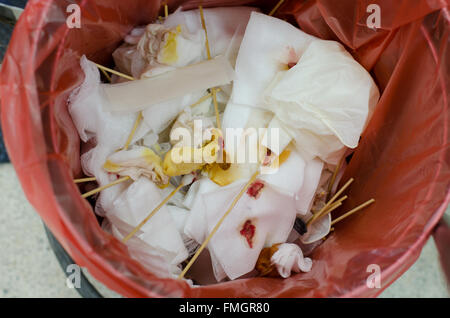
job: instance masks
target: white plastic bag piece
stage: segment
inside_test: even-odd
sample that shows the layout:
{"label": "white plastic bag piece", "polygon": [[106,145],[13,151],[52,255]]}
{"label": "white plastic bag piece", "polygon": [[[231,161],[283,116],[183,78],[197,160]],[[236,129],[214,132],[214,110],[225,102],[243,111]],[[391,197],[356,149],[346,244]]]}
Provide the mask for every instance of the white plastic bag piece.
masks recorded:
{"label": "white plastic bag piece", "polygon": [[116,112],[133,112],[141,110],[153,105],[165,102],[213,87],[224,85],[230,83],[233,79],[234,73],[233,69],[227,59],[223,55],[218,57],[192,65],[177,69],[147,78],[115,84],[102,84],[101,86],[108,102],[109,110]]}
{"label": "white plastic bag piece", "polygon": [[[235,279],[253,270],[259,255],[263,247],[286,241],[294,223],[296,212],[293,199],[286,195],[281,193],[266,183],[255,198],[246,193],[241,198],[223,222],[208,244],[209,251],[216,257],[218,262],[230,279]],[[232,184],[210,193],[204,197],[205,204],[208,208],[206,212],[207,228],[207,234],[209,234],[246,183],[241,181]],[[254,232],[250,233],[253,227]]]}
{"label": "white plastic bag piece", "polygon": [[[118,219],[124,222],[134,228],[164,199],[160,189],[152,182],[144,177],[142,177],[133,183],[120,195],[115,199],[113,209],[109,210],[106,216],[111,220]],[[168,264],[176,265],[182,262],[188,257],[188,253],[176,225],[169,212],[167,206],[163,206],[151,219],[142,226],[139,232],[134,234],[139,238],[164,256]]]}
{"label": "white plastic bag piece", "polygon": [[309,257],[304,257],[302,251],[298,245],[294,244],[285,243],[279,245],[277,251],[273,254],[271,258],[271,262],[276,266],[277,270],[281,277],[286,278],[290,276],[292,271],[293,272],[297,273],[302,272],[309,272],[312,267],[312,261]]}

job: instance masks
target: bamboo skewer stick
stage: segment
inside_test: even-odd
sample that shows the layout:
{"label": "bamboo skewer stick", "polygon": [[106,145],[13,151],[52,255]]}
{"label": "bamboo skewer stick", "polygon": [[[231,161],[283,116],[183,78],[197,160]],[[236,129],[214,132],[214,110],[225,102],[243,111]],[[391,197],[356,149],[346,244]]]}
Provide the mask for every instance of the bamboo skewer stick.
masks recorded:
{"label": "bamboo skewer stick", "polygon": [[111,73],[127,79],[130,80],[136,80],[131,76],[127,75],[112,69],[106,67],[96,63],[94,63],[98,68],[102,70],[102,69]]}
{"label": "bamboo skewer stick", "polygon": [[[208,94],[202,97],[197,101],[189,106],[191,108],[192,108],[207,100],[208,98],[212,97],[212,93],[208,93]],[[221,89],[219,88],[217,88],[216,91],[217,92],[221,91]]]}
{"label": "bamboo skewer stick", "polygon": [[166,4],[164,4],[164,10],[165,18],[167,18],[169,14],[168,11],[168,5]]}
{"label": "bamboo skewer stick", "polygon": [[158,206],[154,208],[146,218],[125,237],[121,242],[125,243],[139,231],[142,227],[144,225],[152,218],[154,214],[159,211],[161,207],[165,205],[170,199],[173,196],[184,186],[183,183],[179,183],[181,184],[169,194]]}
{"label": "bamboo skewer stick", "polygon": [[134,136],[136,131],[142,120],[143,119],[142,112],[139,112],[138,117],[137,117],[132,129],[125,144],[123,148],[125,150],[127,150]]}
{"label": "bamboo skewer stick", "polygon": [[219,113],[218,106],[217,98],[216,93],[216,88],[212,88],[213,101],[214,105],[214,106],[216,117],[217,128],[220,130],[221,130],[221,125]]}
{"label": "bamboo skewer stick", "polygon": [[321,214],[317,216],[316,220],[321,218],[326,215],[330,213],[334,210],[341,205],[342,205],[342,201],[343,201],[349,197],[346,196],[344,196],[329,206],[328,209],[324,210],[323,210]]}
{"label": "bamboo skewer stick", "polygon": [[100,68],[101,71],[110,83],[111,83],[111,78],[110,76],[104,69]]}
{"label": "bamboo skewer stick", "polygon": [[340,160],[334,171],[329,183],[327,191],[328,191],[328,200],[331,193],[332,189],[337,176],[338,172],[340,169],[342,165],[345,158],[345,156],[343,156]]}
{"label": "bamboo skewer stick", "polygon": [[[208,60],[212,59],[211,58],[211,53],[209,43],[208,36],[204,14],[202,6],[199,6],[199,10],[201,19],[202,27],[205,33],[205,43],[207,54]],[[217,127],[220,131],[221,127],[220,119],[217,100],[216,92],[216,88],[212,88],[211,91],[213,98],[214,107],[215,111]]]}
{"label": "bamboo skewer stick", "polygon": [[337,218],[331,222],[331,226],[351,215],[371,204],[376,201],[373,198],[369,200],[362,204],[347,212],[341,216]]}
{"label": "bamboo skewer stick", "polygon": [[181,273],[178,278],[182,279],[203,250],[207,245],[213,236],[217,231],[224,220],[232,210],[235,206],[239,200],[248,188],[255,180],[259,173],[260,172],[255,172],[247,183],[235,198],[228,209],[217,223],[211,232],[199,248],[186,266]]}
{"label": "bamboo skewer stick", "polygon": [[83,196],[81,197],[85,198],[97,193],[103,190],[130,179],[132,179],[128,176],[126,176],[119,179],[108,184],[97,188],[81,195]]}
{"label": "bamboo skewer stick", "polygon": [[72,181],[77,184],[77,183],[81,183],[93,181],[96,181],[96,178],[94,177],[89,177],[85,178],[75,179]]}
{"label": "bamboo skewer stick", "polygon": [[207,57],[209,61],[211,59],[211,55],[209,43],[208,36],[204,14],[202,6],[199,6],[199,10],[200,14],[202,27],[205,33],[205,44],[207,53]]}
{"label": "bamboo skewer stick", "polygon": [[305,225],[309,226],[314,222],[320,219],[326,215],[330,213],[337,208],[342,205],[342,201],[346,199],[347,197],[345,196],[342,200],[335,202],[327,209],[322,211],[319,215],[319,213],[314,214],[308,221]]}
{"label": "bamboo skewer stick", "polygon": [[272,10],[270,11],[269,16],[273,16],[282,4],[283,4],[284,0],[280,0]]}
{"label": "bamboo skewer stick", "polygon": [[344,186],[333,196],[319,212],[313,215],[308,221],[306,225],[308,226],[313,222],[319,217],[319,215],[323,213],[323,211],[327,210],[329,207],[336,199],[354,180],[353,178],[350,178]]}

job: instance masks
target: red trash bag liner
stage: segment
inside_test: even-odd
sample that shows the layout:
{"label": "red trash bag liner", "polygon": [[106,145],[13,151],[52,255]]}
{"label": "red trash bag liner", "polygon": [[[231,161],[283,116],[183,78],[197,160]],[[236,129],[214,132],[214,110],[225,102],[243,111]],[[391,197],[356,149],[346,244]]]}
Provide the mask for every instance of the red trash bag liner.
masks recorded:
{"label": "red trash bag liner", "polygon": [[[345,172],[343,180],[356,179],[348,191],[348,197],[340,211],[346,211],[372,197],[376,199],[375,203],[339,224],[336,230],[311,256],[314,262],[311,272],[296,274],[286,279],[252,278],[193,288],[185,281],[157,277],[129,256],[126,246],[100,228],[90,203],[82,198],[79,190],[72,180],[81,175],[80,160],[80,140],[67,109],[67,97],[84,79],[79,63],[81,55],[103,65],[112,65],[112,53],[132,27],[150,23],[163,13],[163,1],[136,0],[132,1],[112,0],[78,1],[81,8],[81,28],[68,29],[66,7],[74,1],[31,0],[15,28],[3,65],[0,80],[2,129],[9,154],[27,198],[65,249],[80,266],[86,267],[94,277],[116,292],[129,297],[365,297],[378,295],[414,263],[433,228],[442,216],[449,201],[450,172],[449,139],[449,13],[443,0],[347,0],[285,1],[274,15],[292,23],[311,35],[340,42],[372,75],[382,94],[373,116]],[[247,5],[257,6],[267,14],[279,1],[230,1],[202,1],[204,7]],[[381,10],[381,26],[376,30],[367,28],[368,4],[378,4]],[[381,267],[381,288],[370,288],[366,282],[370,274],[370,263]],[[181,5],[186,9],[195,9],[201,1],[167,1],[171,12]]]}

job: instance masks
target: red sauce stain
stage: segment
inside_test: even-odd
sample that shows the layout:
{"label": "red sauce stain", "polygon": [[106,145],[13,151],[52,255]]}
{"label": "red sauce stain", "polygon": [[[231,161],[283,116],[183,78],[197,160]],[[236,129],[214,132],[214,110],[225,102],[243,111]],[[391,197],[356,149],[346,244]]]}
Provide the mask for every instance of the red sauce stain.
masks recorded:
{"label": "red sauce stain", "polygon": [[289,70],[290,69],[294,67],[297,63],[298,62],[289,62],[288,65]]}
{"label": "red sauce stain", "polygon": [[272,152],[271,150],[267,148],[266,153],[266,154],[262,163],[263,166],[267,166],[271,163],[272,159]]}
{"label": "red sauce stain", "polygon": [[108,175],[113,176],[117,179],[121,178],[120,177],[120,175],[115,173],[109,172],[107,172]]}
{"label": "red sauce stain", "polygon": [[256,228],[251,222],[251,220],[247,220],[244,224],[240,232],[241,235],[246,239],[249,246],[251,249],[253,246],[253,239],[256,229]]}
{"label": "red sauce stain", "polygon": [[255,198],[256,200],[259,196],[260,192],[264,187],[265,185],[261,180],[257,180],[251,184],[247,190],[247,194],[251,197]]}

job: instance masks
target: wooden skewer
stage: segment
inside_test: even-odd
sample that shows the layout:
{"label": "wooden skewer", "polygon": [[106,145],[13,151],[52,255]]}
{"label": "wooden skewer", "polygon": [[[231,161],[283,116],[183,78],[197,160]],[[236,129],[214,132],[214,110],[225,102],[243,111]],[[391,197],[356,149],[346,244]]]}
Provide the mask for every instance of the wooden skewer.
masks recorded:
{"label": "wooden skewer", "polygon": [[323,211],[327,210],[329,207],[336,199],[354,180],[353,178],[350,178],[347,182],[326,204],[318,213],[314,214],[312,218],[309,219],[306,225],[308,226],[317,219],[319,215],[323,213]]}
{"label": "wooden skewer", "polygon": [[97,188],[81,195],[83,196],[81,197],[85,198],[97,193],[103,190],[108,188],[125,181],[131,179],[129,176],[126,176],[119,179],[108,184]]}
{"label": "wooden skewer", "polygon": [[166,4],[164,4],[164,8],[165,18],[167,18],[169,14],[168,11],[168,5]]}
{"label": "wooden skewer", "polygon": [[96,181],[96,178],[94,177],[89,177],[85,178],[75,179],[72,181],[77,184],[77,183],[81,183],[93,181]]}
{"label": "wooden skewer", "polygon": [[328,200],[331,195],[331,192],[335,181],[337,176],[337,174],[340,169],[345,158],[345,156],[343,156],[340,160],[334,171],[329,183],[327,191],[328,191]]}
{"label": "wooden skewer", "polygon": [[273,16],[275,13],[283,3],[284,1],[285,0],[280,0],[274,8],[270,11],[269,16]]}
{"label": "wooden skewer", "polygon": [[102,69],[111,73],[127,79],[130,80],[135,80],[134,78],[130,76],[119,72],[114,70],[101,65],[96,63],[94,63],[98,68],[102,70]]}
{"label": "wooden skewer", "polygon": [[111,77],[109,75],[104,69],[100,68],[101,72],[102,72],[109,82],[111,82]]}
{"label": "wooden skewer", "polygon": [[[205,43],[207,54],[208,60],[212,59],[211,58],[211,54],[208,37],[207,29],[202,6],[199,6],[199,10],[201,18],[202,27],[205,33]],[[215,111],[217,127],[220,131],[221,127],[220,119],[217,100],[216,92],[216,88],[212,88],[211,91],[213,98],[214,107]]]}
{"label": "wooden skewer", "polygon": [[341,205],[342,205],[342,201],[343,201],[349,197],[346,196],[344,196],[337,201],[330,205],[328,209],[324,210],[323,211],[320,215],[317,216],[316,220],[317,220],[330,213],[334,210]]}
{"label": "wooden skewer", "polygon": [[217,127],[220,131],[221,129],[221,125],[219,113],[218,106],[217,98],[216,93],[216,88],[212,88],[213,101],[214,105],[215,112],[216,118]]}
{"label": "wooden skewer", "polygon": [[[202,97],[197,101],[189,106],[190,107],[192,108],[196,106],[210,98],[212,95],[212,93],[208,93],[208,94]],[[221,90],[220,88],[216,88],[216,92],[222,91]]]}
{"label": "wooden skewer", "polygon": [[207,57],[209,61],[211,59],[211,55],[209,43],[205,20],[202,6],[199,6],[199,10],[200,14],[202,27],[205,33],[205,44],[207,53]]}
{"label": "wooden skewer", "polygon": [[375,201],[373,198],[356,207],[348,212],[337,218],[331,222],[331,226],[351,215],[356,212],[375,202]]}
{"label": "wooden skewer", "polygon": [[137,129],[143,118],[142,113],[143,112],[139,112],[138,117],[137,117],[132,129],[125,144],[123,148],[125,150],[127,150],[132,140]]}
{"label": "wooden skewer", "polygon": [[340,201],[333,203],[327,210],[323,210],[323,211],[320,215],[317,213],[310,218],[307,222],[306,224],[308,228],[313,222],[314,222],[320,219],[324,216],[330,213],[337,208],[342,205],[342,202],[338,202]]}
{"label": "wooden skewer", "polygon": [[235,206],[239,200],[248,188],[255,180],[259,173],[260,172],[255,172],[247,183],[235,198],[232,203],[228,209],[217,223],[211,232],[199,248],[186,266],[181,273],[178,278],[182,279],[203,250],[207,245],[213,236],[217,231],[224,220],[232,210]]}
{"label": "wooden skewer", "polygon": [[158,206],[154,208],[146,218],[136,227],[121,241],[125,243],[139,231],[144,224],[149,221],[154,214],[159,211],[161,207],[165,205],[170,199],[173,196],[181,189],[184,185],[181,183],[178,187],[171,192]]}

